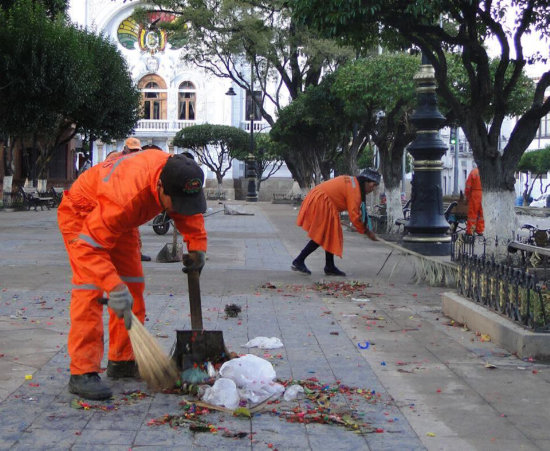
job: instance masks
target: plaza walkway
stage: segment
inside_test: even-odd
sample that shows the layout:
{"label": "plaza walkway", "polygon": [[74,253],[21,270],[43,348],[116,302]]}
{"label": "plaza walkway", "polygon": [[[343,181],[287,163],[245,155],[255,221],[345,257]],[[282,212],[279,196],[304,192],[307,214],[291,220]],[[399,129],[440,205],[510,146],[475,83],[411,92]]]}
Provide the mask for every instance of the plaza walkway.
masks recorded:
{"label": "plaza walkway", "polygon": [[[196,413],[183,401],[196,399],[190,395],[150,392],[143,382],[129,380],[109,381],[115,397],[107,402],[84,402],[67,391],[69,361],[66,350],[69,315],[70,270],[53,211],[0,212],[0,449],[27,450],[172,450],[188,449],[269,450],[550,450],[550,370],[545,363],[519,359],[442,315],[440,295],[447,289],[411,283],[415,262],[410,258],[388,248],[349,231],[344,232],[344,259],[335,263],[348,274],[346,278],[327,278],[323,273],[324,253],[319,250],[306,261],[313,274],[309,276],[290,271],[290,263],[307,241],[305,233],[295,225],[297,209],[289,205],[241,204],[250,215],[224,215],[222,205],[213,201],[206,222],[209,238],[208,260],[201,277],[204,324],[205,330],[222,330],[227,347],[238,354],[253,353],[271,362],[280,381],[299,380],[310,389],[308,398],[272,403],[249,418],[200,409]],[[147,327],[168,353],[175,340],[175,329],[190,329],[187,283],[179,263],[145,262]],[[165,243],[171,242],[171,233],[160,238],[149,225],[141,228],[145,254],[155,257]],[[285,347],[272,350],[242,347],[257,336],[278,337]],[[223,311],[226,304],[237,304],[243,309],[237,318],[228,318]]]}

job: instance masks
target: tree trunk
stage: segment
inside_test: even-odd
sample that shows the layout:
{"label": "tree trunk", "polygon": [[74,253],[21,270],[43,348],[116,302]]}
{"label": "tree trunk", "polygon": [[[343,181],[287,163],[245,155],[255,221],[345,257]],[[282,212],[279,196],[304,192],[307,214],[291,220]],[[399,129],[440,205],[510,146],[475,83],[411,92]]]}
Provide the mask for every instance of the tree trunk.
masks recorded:
{"label": "tree trunk", "polygon": [[383,178],[387,204],[386,207],[387,220],[386,225],[386,233],[392,233],[397,231],[397,227],[395,224],[395,220],[403,217],[401,197],[402,161],[402,156],[404,149],[388,148],[383,141],[379,143],[384,147],[379,146],[379,152],[381,164],[380,167]]}

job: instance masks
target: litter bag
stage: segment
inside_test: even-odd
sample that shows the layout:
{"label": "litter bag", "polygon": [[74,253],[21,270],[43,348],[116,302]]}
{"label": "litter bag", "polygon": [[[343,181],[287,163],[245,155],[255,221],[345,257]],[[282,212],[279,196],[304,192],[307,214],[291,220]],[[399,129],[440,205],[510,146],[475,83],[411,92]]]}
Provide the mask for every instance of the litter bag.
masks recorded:
{"label": "litter bag", "polygon": [[204,402],[219,406],[223,406],[229,409],[234,410],[239,406],[240,398],[235,382],[233,380],[226,378],[221,378],[216,381],[212,387],[207,387],[202,398]]}
{"label": "litter bag", "polygon": [[285,390],[284,396],[284,400],[287,401],[291,401],[297,398],[300,393],[304,393],[304,389],[301,385],[295,384],[296,385],[292,385]]}
{"label": "litter bag", "polygon": [[241,393],[241,397],[248,399],[251,403],[259,403],[275,395],[281,395],[284,391],[284,387],[274,381],[276,374],[270,362],[254,355],[248,354],[247,355],[234,359],[228,361],[223,364],[219,371],[221,377],[233,380]]}
{"label": "litter bag", "polygon": [[269,337],[256,337],[251,340],[243,346],[249,348],[253,347],[257,347],[261,349],[275,349],[283,347],[283,344],[279,338],[275,337],[267,338]]}

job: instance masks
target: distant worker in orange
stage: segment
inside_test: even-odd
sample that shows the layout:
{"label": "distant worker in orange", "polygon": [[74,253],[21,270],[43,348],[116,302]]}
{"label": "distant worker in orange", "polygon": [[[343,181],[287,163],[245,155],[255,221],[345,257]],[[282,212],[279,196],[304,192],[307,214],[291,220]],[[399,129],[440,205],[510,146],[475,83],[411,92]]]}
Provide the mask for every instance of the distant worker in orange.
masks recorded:
{"label": "distant worker in orange", "polygon": [[362,213],[362,204],[365,200],[366,195],[373,191],[380,183],[381,175],[373,169],[367,169],[357,176],[339,176],[318,185],[309,192],[303,202],[297,220],[297,225],[302,227],[308,234],[311,239],[292,263],[291,269],[306,274],[312,274],[305,264],[305,259],[320,246],[325,250],[325,264],[324,271],[326,275],[345,276],[346,274],[335,266],[334,255],[342,257],[343,245],[343,236],[339,212],[348,211],[350,220],[359,233],[366,234],[371,240],[376,241],[376,235],[368,227]]}
{"label": "distant worker in orange", "polygon": [[138,227],[150,220],[163,210],[167,210],[186,243],[190,258],[185,264],[188,270],[201,270],[204,265],[207,240],[203,214],[207,206],[203,191],[204,173],[194,161],[181,155],[172,156],[162,151],[150,149],[126,154],[95,165],[81,175],[64,195],[58,210],[58,222],[68,254],[73,274],[70,311],[71,325],[68,338],[68,350],[70,357],[70,370],[69,391],[86,399],[106,399],[112,396],[111,390],[99,377],[101,362],[104,354],[102,306],[98,301],[107,292],[109,312],[109,341],[107,375],[112,378],[137,376],[136,364],[126,327],[131,326],[132,311],[141,322],[145,320],[144,277],[140,256]]}
{"label": "distant worker in orange", "polygon": [[482,201],[482,186],[478,168],[474,163],[474,167],[468,176],[465,189],[465,197],[468,203],[468,209],[466,231],[467,234],[471,235],[474,229],[477,235],[483,235],[485,226],[483,214]]}

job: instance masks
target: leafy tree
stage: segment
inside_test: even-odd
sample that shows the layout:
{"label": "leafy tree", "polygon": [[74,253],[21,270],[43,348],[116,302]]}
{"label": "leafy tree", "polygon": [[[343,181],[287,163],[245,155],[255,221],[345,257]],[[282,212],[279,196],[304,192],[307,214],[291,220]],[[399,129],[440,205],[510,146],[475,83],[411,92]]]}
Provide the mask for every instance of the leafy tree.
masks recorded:
{"label": "leafy tree", "polygon": [[[321,38],[318,34],[298,24],[292,19],[290,3],[285,0],[200,0],[179,1],[169,0],[150,0],[146,3],[159,10],[175,14],[178,18],[172,23],[157,24],[187,39],[186,51],[182,57],[187,62],[202,68],[218,77],[229,79],[248,92],[261,91],[261,99],[254,99],[264,118],[272,127],[276,120],[272,113],[279,114],[281,109],[291,100],[297,99],[306,88],[318,84],[324,71],[330,71],[339,64],[355,56],[350,48],[339,47],[334,40]],[[285,162],[300,186],[310,185],[310,181],[302,179],[302,173],[294,170],[307,165],[309,155],[291,154],[285,155]],[[137,12],[137,17],[146,18],[147,11],[142,10]],[[251,77],[255,82],[252,90]]]}
{"label": "leafy tree", "polygon": [[[527,152],[523,154],[518,165],[517,170],[526,173],[527,177],[524,185],[523,198],[524,205],[528,205],[528,201],[531,197],[532,190],[537,180],[539,180],[541,193],[545,193],[550,185],[548,184],[543,188],[542,176],[547,174],[550,170],[550,146],[543,149]],[[530,184],[528,176],[529,172],[532,177]]]}
{"label": "leafy tree", "polygon": [[282,146],[272,140],[268,133],[258,133],[254,135],[255,139],[255,150],[254,154],[256,167],[257,178],[256,182],[257,190],[259,193],[261,189],[261,184],[272,176],[281,168],[284,161],[282,159]]}
{"label": "leafy tree", "polygon": [[383,177],[387,203],[388,233],[394,228],[394,220],[402,216],[401,195],[402,157],[406,147],[414,138],[414,129],[409,120],[415,106],[415,94],[413,76],[418,71],[419,59],[404,53],[393,54],[389,53],[359,60],[340,67],[335,73],[335,81],[331,89],[344,103],[344,113],[357,127],[358,133],[368,138],[377,146],[380,157],[380,167]]}
{"label": "leafy tree", "polygon": [[[364,0],[357,2],[333,0],[291,0],[295,15],[301,23],[323,30],[327,36],[338,36],[360,48],[363,44],[362,34],[373,29],[372,24],[379,24],[381,31],[396,31],[406,40],[422,50],[434,68],[439,92],[463,130],[473,150],[474,157],[479,167],[484,191],[483,201],[488,231],[498,236],[508,236],[510,225],[517,223],[513,207],[515,177],[514,172],[522,155],[536,134],[540,119],[550,112],[550,98],[545,98],[544,92],[550,84],[550,70],[543,73],[537,83],[528,107],[518,120],[504,149],[499,149],[499,139],[504,119],[511,112],[512,92],[520,82],[523,69],[528,64],[546,57],[537,52],[526,55],[522,41],[527,33],[536,33],[546,40],[550,23],[550,5],[547,0],[534,0],[508,3],[489,0],[457,1],[453,0],[420,0],[415,2],[401,1],[392,2],[389,8],[387,0]],[[453,90],[454,79],[449,76],[449,66],[446,50],[459,54],[467,74],[468,98],[464,102]],[[490,71],[491,62],[485,42],[494,37],[500,46],[499,60],[495,72]],[[505,19],[511,16],[515,19],[511,25]]]}
{"label": "leafy tree", "polygon": [[61,20],[50,20],[41,4],[26,0],[18,0],[8,12],[0,11],[0,53],[4,56],[0,61],[0,88],[4,88],[0,100],[0,130],[12,137],[11,142],[22,138],[32,139],[33,147],[38,149],[37,171],[32,171],[42,178],[47,178],[48,165],[57,150],[77,133],[108,139],[127,135],[138,121],[139,103],[139,94],[128,73],[124,60],[113,45],[103,38],[66,24]]}
{"label": "leafy tree", "polygon": [[[42,4],[46,13],[49,18],[53,19],[57,17],[66,13],[68,8],[68,0],[33,0],[36,2]],[[0,0],[0,9],[7,10],[14,6],[17,0]]]}
{"label": "leafy tree", "polygon": [[175,146],[187,149],[193,152],[199,162],[209,168],[216,176],[219,193],[222,189],[223,177],[231,169],[234,157],[244,160],[248,154],[249,148],[249,136],[244,130],[231,126],[208,124],[201,124],[184,128],[179,131],[174,138],[173,143]]}
{"label": "leafy tree", "polygon": [[318,86],[311,86],[305,92],[286,107],[281,110],[279,117],[271,131],[272,139],[285,145],[283,155],[293,174],[301,174],[297,180],[303,190],[311,187],[312,181],[316,184],[320,183],[322,179],[328,180],[338,157],[339,146],[345,137],[349,137],[347,122],[343,112],[343,103],[330,94],[331,78],[327,78]]}

